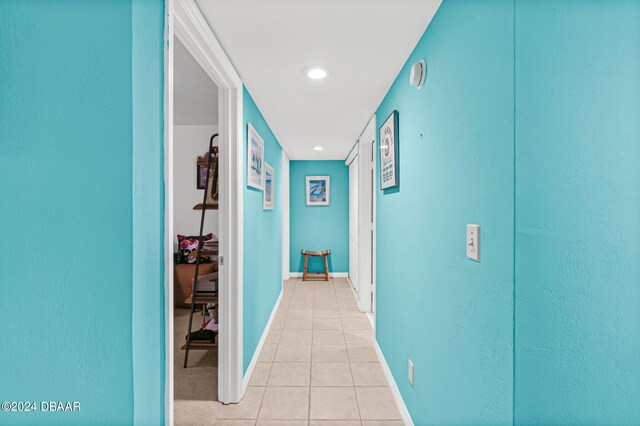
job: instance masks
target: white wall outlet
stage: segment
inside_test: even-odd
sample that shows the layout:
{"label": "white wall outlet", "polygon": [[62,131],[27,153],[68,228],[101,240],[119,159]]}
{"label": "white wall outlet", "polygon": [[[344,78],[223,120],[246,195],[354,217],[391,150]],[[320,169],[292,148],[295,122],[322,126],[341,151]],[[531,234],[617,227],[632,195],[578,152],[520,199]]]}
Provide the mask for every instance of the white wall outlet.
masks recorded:
{"label": "white wall outlet", "polygon": [[466,250],[467,256],[468,258],[476,261],[480,261],[480,225],[476,224],[467,224]]}
{"label": "white wall outlet", "polygon": [[413,386],[414,382],[414,366],[412,361],[409,357],[408,362],[408,378],[411,385]]}

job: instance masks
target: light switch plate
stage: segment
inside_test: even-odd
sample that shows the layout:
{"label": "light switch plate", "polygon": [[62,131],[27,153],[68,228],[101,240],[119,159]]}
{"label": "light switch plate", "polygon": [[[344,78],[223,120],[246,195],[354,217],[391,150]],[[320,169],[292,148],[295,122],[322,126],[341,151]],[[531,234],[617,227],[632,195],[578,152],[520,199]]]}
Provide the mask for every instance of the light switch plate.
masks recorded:
{"label": "light switch plate", "polygon": [[414,380],[414,366],[412,361],[409,357],[408,362],[408,378],[411,385],[413,386]]}
{"label": "light switch plate", "polygon": [[468,258],[476,261],[480,261],[480,225],[476,224],[467,224],[466,252]]}

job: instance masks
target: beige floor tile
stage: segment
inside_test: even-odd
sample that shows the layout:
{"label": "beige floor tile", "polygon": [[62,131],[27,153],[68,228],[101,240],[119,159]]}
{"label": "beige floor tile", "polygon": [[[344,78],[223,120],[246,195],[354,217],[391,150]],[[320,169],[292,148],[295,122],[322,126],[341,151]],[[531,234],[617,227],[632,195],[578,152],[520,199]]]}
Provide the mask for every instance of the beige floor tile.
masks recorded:
{"label": "beige floor tile", "polygon": [[330,300],[335,301],[336,295],[335,290],[331,287],[327,288],[323,288],[315,289],[314,292],[314,303],[317,301]]}
{"label": "beige floor tile", "polygon": [[356,306],[357,302],[357,294],[355,294],[351,289],[347,289],[339,288],[335,290],[335,294],[337,299],[351,300]]}
{"label": "beige floor tile", "polygon": [[352,373],[355,386],[388,386],[388,383],[381,366],[378,362],[370,362],[368,363],[352,363],[351,366]]}
{"label": "beige floor tile", "polygon": [[341,289],[350,289],[350,284],[346,281],[336,281],[338,280],[334,281],[334,287],[336,290]]}
{"label": "beige floor tile", "polygon": [[343,329],[342,328],[342,323],[340,319],[336,318],[315,318],[313,321],[313,329],[339,330]]}
{"label": "beige floor tile", "polygon": [[268,387],[265,392],[258,419],[289,420],[303,420],[308,419],[309,407],[309,387]]}
{"label": "beige floor tile", "polygon": [[345,342],[349,345],[369,344],[373,344],[374,339],[373,338],[373,330],[344,330],[344,336]]}
{"label": "beige floor tile", "polygon": [[348,307],[357,307],[357,304],[356,300],[351,297],[347,298],[339,297],[336,300],[337,304],[339,308]]}
{"label": "beige floor tile", "polygon": [[294,296],[291,300],[289,306],[289,310],[297,310],[310,309],[313,305],[313,294],[309,293],[308,295],[298,296]]}
{"label": "beige floor tile", "polygon": [[308,426],[308,420],[258,420],[255,426]]}
{"label": "beige floor tile", "polygon": [[360,426],[362,425],[361,421],[353,420],[350,421],[346,420],[341,421],[341,420],[312,420],[309,422],[309,426]]}
{"label": "beige floor tile", "polygon": [[265,389],[264,387],[248,387],[243,398],[239,403],[235,404],[222,405],[219,412],[218,417],[220,419],[256,419],[259,411]]}
{"label": "beige floor tile", "polygon": [[283,362],[281,363],[274,363],[271,369],[268,381],[268,386],[309,386],[310,382],[310,363]]}
{"label": "beige floor tile", "polygon": [[283,329],[285,321],[284,319],[282,320],[274,320],[271,325],[270,330],[279,330]]}
{"label": "beige floor tile", "polygon": [[314,300],[313,304],[314,308],[337,308],[337,301],[334,296],[333,298],[322,299],[318,300],[314,299]]}
{"label": "beige floor tile", "polygon": [[193,425],[210,424],[217,418],[221,405],[219,402],[209,401],[179,400],[174,400],[174,421],[175,425]]}
{"label": "beige floor tile", "polygon": [[278,345],[274,344],[264,344],[260,353],[258,360],[258,362],[273,362]]}
{"label": "beige floor tile", "polygon": [[284,324],[283,329],[306,330],[311,330],[313,327],[313,323],[312,318],[306,319],[287,318]]}
{"label": "beige floor tile", "polygon": [[344,345],[314,345],[312,349],[312,362],[348,362],[349,360],[347,353],[346,346]]}
{"label": "beige floor tile", "polygon": [[351,362],[379,362],[375,349],[373,345],[347,345],[347,349],[350,361]]}
{"label": "beige floor tile", "polygon": [[304,330],[286,329],[282,331],[280,339],[280,345],[310,345],[312,342],[312,330]]}
{"label": "beige floor tile", "polygon": [[312,308],[306,307],[297,307],[291,306],[293,307],[290,307],[287,313],[287,318],[294,317],[298,318],[303,317],[312,316],[313,313]]}
{"label": "beige floor tile", "polygon": [[363,424],[365,426],[403,426],[406,424],[402,421],[386,421],[382,420],[384,421],[364,421]]}
{"label": "beige floor tile", "polygon": [[358,308],[354,306],[355,307],[340,307],[339,310],[341,318],[361,318],[364,314],[358,310]]}
{"label": "beige floor tile", "polygon": [[371,325],[369,321],[366,317],[361,317],[359,318],[343,318],[342,323],[343,329],[348,330],[348,329],[355,330],[371,330]]}
{"label": "beige floor tile", "polygon": [[279,329],[273,330],[274,329],[270,330],[265,341],[266,344],[278,344],[281,334],[282,330]]}
{"label": "beige floor tile", "polygon": [[292,300],[289,306],[289,310],[312,310],[313,308],[313,299],[314,298],[310,297],[309,298],[301,299],[292,299]]}
{"label": "beige floor tile", "polygon": [[326,318],[339,319],[340,317],[340,313],[337,307],[329,308],[321,308],[317,307],[315,308],[314,309],[314,319],[322,318]]}
{"label": "beige floor tile", "polygon": [[389,387],[355,387],[361,416],[362,420],[402,420]]}
{"label": "beige floor tile", "polygon": [[354,386],[354,382],[353,382],[349,363],[313,363],[311,370],[311,386]]}
{"label": "beige floor tile", "polygon": [[257,362],[252,374],[251,378],[249,382],[249,386],[262,386],[262,387],[266,386],[269,376],[271,368],[272,363],[267,363]]}
{"label": "beige floor tile", "polygon": [[[251,426],[255,425],[255,420],[223,420],[219,419],[217,420],[216,420],[212,423],[203,423],[207,425],[222,426]],[[177,422],[175,426],[178,426]]]}
{"label": "beige floor tile", "polygon": [[358,405],[353,387],[311,387],[311,396],[310,419],[327,420],[359,420],[360,416],[358,410]]}
{"label": "beige floor tile", "polygon": [[279,345],[277,351],[275,355],[274,362],[311,362],[311,345]]}
{"label": "beige floor tile", "polygon": [[342,330],[313,330],[313,345],[323,345],[325,344],[330,345],[334,345],[345,344],[345,340]]}
{"label": "beige floor tile", "polygon": [[288,309],[284,308],[281,306],[274,317],[274,321],[284,321],[286,318],[288,311]]}

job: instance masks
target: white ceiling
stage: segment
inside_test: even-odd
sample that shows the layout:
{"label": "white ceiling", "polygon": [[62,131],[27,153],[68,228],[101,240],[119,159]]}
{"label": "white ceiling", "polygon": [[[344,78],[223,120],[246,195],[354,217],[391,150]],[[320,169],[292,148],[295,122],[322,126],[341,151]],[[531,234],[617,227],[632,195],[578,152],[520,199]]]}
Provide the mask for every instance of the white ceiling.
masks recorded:
{"label": "white ceiling", "polygon": [[[282,146],[292,159],[345,159],[350,150],[388,90],[439,6],[439,0],[196,0],[199,7]],[[328,67],[331,74],[324,80],[314,81],[307,78],[302,69],[319,64]],[[312,150],[313,146],[323,146],[321,154]]]}
{"label": "white ceiling", "polygon": [[192,56],[180,40],[174,37],[174,125],[214,125],[218,123],[218,110],[217,87],[207,74]]}

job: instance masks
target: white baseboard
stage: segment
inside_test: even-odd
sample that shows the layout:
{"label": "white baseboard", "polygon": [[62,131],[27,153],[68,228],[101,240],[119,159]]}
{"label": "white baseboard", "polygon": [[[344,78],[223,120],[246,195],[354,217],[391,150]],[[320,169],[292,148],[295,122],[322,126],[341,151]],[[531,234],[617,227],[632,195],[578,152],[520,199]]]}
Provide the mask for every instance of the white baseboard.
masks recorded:
{"label": "white baseboard", "polygon": [[385,375],[389,384],[390,389],[392,393],[403,420],[407,426],[414,426],[414,424],[407,408],[402,397],[399,389],[392,374],[384,356],[376,340],[374,346],[379,360]]}
{"label": "white baseboard", "polygon": [[[330,277],[339,278],[346,278],[349,276],[348,272],[330,272],[329,275]],[[289,276],[292,278],[301,278],[303,274],[302,272],[290,272]]]}
{"label": "white baseboard", "polygon": [[370,323],[373,330],[375,331],[376,327],[374,314],[370,312],[366,312],[367,317]]}
{"label": "white baseboard", "polygon": [[257,346],[250,363],[244,376],[242,385],[243,387],[243,396],[245,392],[250,380],[264,344],[275,316],[283,295],[283,291],[281,290],[277,300],[273,308],[260,340]]}

